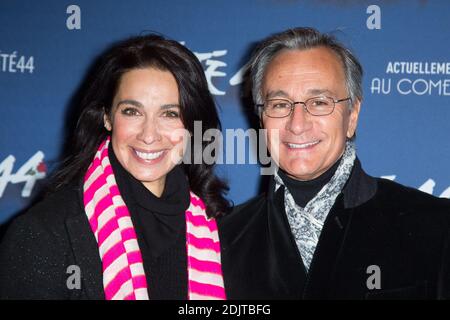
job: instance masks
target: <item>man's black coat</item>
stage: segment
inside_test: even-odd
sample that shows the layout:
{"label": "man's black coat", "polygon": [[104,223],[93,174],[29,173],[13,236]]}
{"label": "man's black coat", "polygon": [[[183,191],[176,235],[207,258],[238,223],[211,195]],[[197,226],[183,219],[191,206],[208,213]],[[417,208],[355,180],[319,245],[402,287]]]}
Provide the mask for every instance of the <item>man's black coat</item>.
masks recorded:
{"label": "man's black coat", "polygon": [[235,299],[433,299],[450,298],[450,200],[441,199],[387,180],[370,177],[362,170],[360,162],[356,160],[352,173],[343,191],[338,197],[325,222],[309,271],[305,269],[290,229],[284,209],[284,191],[282,186],[275,194],[273,178],[268,193],[261,195],[238,207],[230,214],[219,220],[219,228],[222,250],[222,260],[225,285],[228,298]]}

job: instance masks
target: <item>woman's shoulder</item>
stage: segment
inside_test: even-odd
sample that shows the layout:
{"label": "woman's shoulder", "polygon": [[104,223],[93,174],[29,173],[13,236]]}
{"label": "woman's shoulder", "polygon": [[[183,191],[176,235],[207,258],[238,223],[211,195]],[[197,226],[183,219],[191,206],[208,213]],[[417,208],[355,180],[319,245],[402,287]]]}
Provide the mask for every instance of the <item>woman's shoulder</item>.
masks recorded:
{"label": "woman's shoulder", "polygon": [[0,245],[0,298],[29,299],[58,299],[67,298],[66,277],[66,266],[72,264],[70,240],[67,231],[65,222],[70,215],[80,213],[79,195],[76,187],[64,187],[64,188],[46,197],[23,214],[15,218],[8,227]]}
{"label": "woman's shoulder", "polygon": [[24,213],[14,219],[11,224],[11,227],[17,229],[40,229],[49,231],[63,228],[64,222],[68,217],[79,214],[83,212],[82,201],[80,194],[80,187],[76,185],[68,185],[46,196],[40,201],[34,205]]}

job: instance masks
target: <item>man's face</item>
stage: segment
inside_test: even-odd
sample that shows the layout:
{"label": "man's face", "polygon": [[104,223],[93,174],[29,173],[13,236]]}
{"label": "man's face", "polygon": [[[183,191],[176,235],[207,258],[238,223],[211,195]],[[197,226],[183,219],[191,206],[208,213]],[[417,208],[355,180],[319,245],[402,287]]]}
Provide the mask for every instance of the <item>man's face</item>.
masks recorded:
{"label": "man's face", "polygon": [[[359,101],[353,101],[354,108],[352,112],[349,111],[349,101],[336,103],[335,110],[331,114],[324,116],[313,116],[306,111],[301,104],[297,104],[290,116],[283,118],[269,118],[263,113],[261,119],[264,128],[268,130],[267,144],[272,155],[279,167],[292,177],[299,180],[311,180],[319,176],[332,166],[341,156],[345,148],[346,138],[352,137],[356,129],[360,105]],[[348,94],[345,84],[345,76],[342,64],[337,56],[327,48],[320,47],[306,50],[288,50],[280,52],[268,65],[262,84],[262,96],[264,100],[278,98],[288,99],[293,102],[304,101],[312,97],[321,96],[331,97],[335,100],[347,98]]]}

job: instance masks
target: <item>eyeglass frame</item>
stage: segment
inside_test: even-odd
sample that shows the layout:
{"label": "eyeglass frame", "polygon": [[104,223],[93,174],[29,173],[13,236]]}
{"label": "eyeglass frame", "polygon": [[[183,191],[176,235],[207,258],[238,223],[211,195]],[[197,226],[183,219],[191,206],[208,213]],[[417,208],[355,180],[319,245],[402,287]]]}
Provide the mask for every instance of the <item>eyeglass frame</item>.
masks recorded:
{"label": "eyeglass frame", "polygon": [[[262,108],[267,117],[272,118],[279,119],[289,117],[292,113],[294,109],[296,104],[301,104],[303,105],[303,109],[309,114],[313,116],[326,116],[332,114],[335,108],[336,104],[342,102],[350,100],[351,101],[352,100],[350,96],[346,98],[340,99],[335,99],[331,97],[325,96],[316,96],[314,97],[308,98],[307,100],[294,102],[284,98],[278,98],[270,99],[266,101],[278,100],[282,100],[290,103],[290,109],[289,113],[285,116],[280,117],[276,117],[270,116],[265,113],[264,107],[265,103],[261,104],[256,104],[257,109],[258,108]],[[316,115],[311,113],[308,109],[306,103],[310,100],[315,99],[318,98],[326,98],[330,99],[333,103],[333,107],[329,113],[321,115]]]}

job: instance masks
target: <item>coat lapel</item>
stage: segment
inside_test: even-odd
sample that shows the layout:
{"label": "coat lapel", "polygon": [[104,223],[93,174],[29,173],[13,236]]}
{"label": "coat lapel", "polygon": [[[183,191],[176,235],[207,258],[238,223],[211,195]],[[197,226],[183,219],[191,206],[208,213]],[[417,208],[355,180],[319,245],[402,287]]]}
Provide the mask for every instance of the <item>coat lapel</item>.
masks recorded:
{"label": "coat lapel", "polygon": [[281,297],[285,297],[288,299],[297,299],[301,298],[303,289],[307,278],[306,270],[302,262],[301,256],[297,249],[284,209],[284,187],[281,187],[268,202],[268,213],[269,239],[270,246],[269,251],[271,256],[275,258],[274,261],[277,265],[273,269],[278,271],[278,284],[274,284],[275,290],[279,293]]}
{"label": "coat lapel", "polygon": [[310,267],[306,284],[303,296],[306,299],[332,298],[332,293],[329,289],[333,287],[334,276],[342,251],[345,245],[346,236],[350,225],[352,213],[353,209],[344,209],[343,196],[341,193],[336,200],[335,204],[326,219]]}
{"label": "coat lapel", "polygon": [[87,218],[82,214],[66,218],[66,225],[70,239],[75,259],[76,265],[80,267],[82,282],[82,288],[81,288],[84,298],[98,300],[105,299],[104,295],[102,275],[102,265],[98,250],[97,243],[89,225]]}

